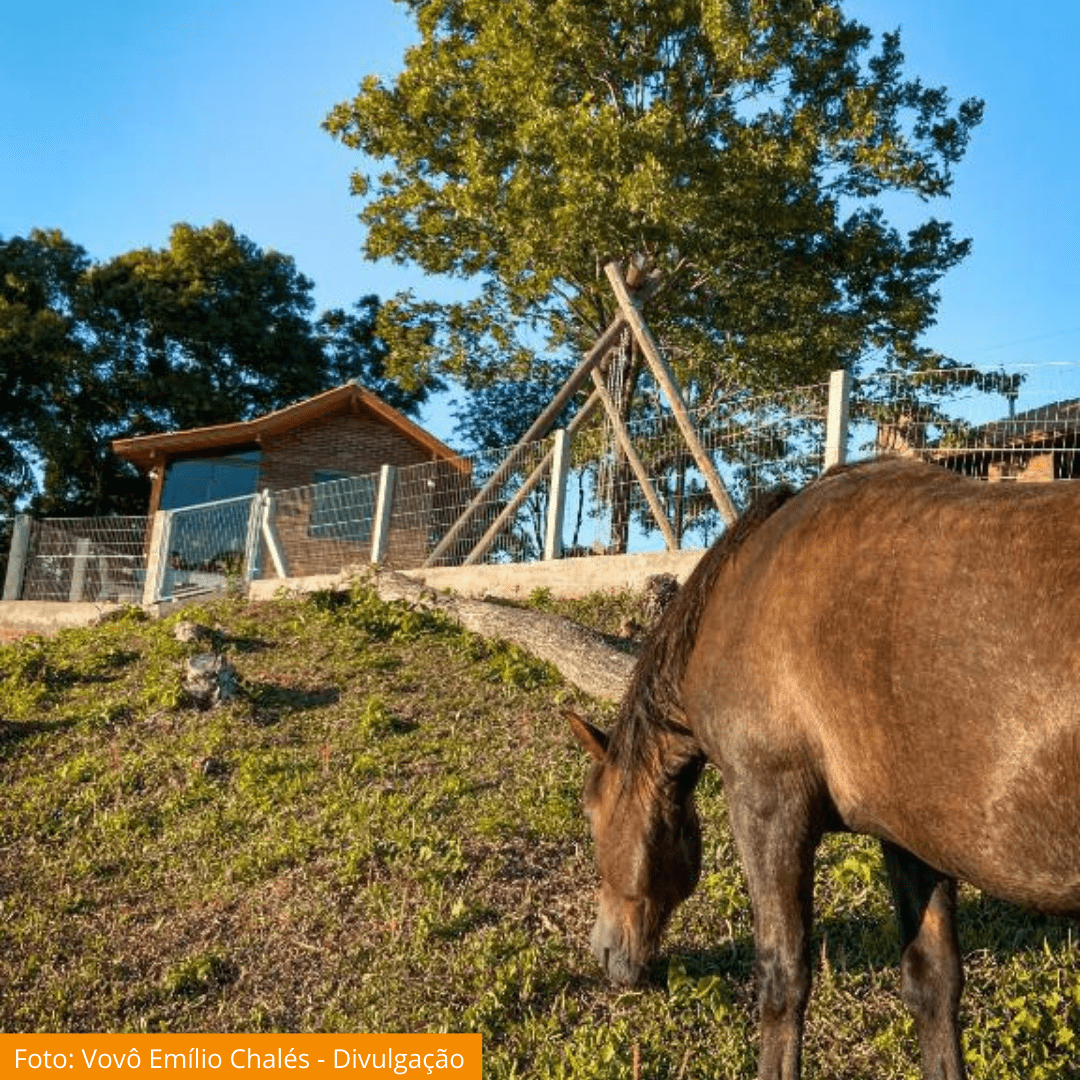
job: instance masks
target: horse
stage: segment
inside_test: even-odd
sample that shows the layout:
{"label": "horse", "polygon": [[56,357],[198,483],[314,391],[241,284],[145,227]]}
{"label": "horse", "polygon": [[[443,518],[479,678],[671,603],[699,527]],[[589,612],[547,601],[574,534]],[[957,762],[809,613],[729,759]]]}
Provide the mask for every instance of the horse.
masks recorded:
{"label": "horse", "polygon": [[759,1023],[758,1080],[797,1080],[811,976],[810,950],[814,853],[825,832],[855,832],[879,838],[898,916],[902,999],[913,1016],[925,1080],[961,1080],[964,1074],[958,1014],[963,978],[956,923],[957,881],[964,880],[993,896],[1047,913],[1075,917],[1080,913],[1080,489],[1067,483],[989,484],[911,459],[887,458],[832,469],[797,494],[782,488],[763,497],[703,556],[645,644],[610,734],[571,714],[572,733],[594,760],[583,794],[602,888],[590,946],[610,979],[621,985],[638,981],[675,907],[692,893],[700,875],[702,839],[693,794],[706,762],[719,768],[752,908]]}

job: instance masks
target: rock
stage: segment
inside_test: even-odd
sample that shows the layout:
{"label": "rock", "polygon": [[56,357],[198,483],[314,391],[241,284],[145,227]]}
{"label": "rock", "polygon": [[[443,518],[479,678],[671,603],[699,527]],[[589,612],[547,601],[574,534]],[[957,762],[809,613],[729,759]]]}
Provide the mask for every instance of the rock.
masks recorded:
{"label": "rock", "polygon": [[197,706],[202,709],[213,708],[231,699],[236,693],[236,670],[218,653],[202,653],[187,659],[182,687]]}
{"label": "rock", "polygon": [[211,630],[207,627],[189,620],[184,620],[177,623],[172,634],[179,643],[192,643],[210,640],[213,635]]}
{"label": "rock", "polygon": [[666,573],[648,576],[643,591],[642,604],[644,613],[651,623],[655,623],[674,598],[679,589],[678,579],[672,574]]}

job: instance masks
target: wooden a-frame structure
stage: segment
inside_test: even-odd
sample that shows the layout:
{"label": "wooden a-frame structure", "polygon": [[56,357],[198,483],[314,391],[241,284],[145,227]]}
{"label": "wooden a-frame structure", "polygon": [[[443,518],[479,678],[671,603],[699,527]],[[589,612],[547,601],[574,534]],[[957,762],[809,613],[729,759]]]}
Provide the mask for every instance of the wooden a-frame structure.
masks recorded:
{"label": "wooden a-frame structure", "polygon": [[[604,267],[618,305],[618,313],[558,392],[428,556],[425,566],[436,566],[527,452],[529,445],[547,436],[570,399],[591,379],[594,391],[566,428],[565,433],[539,463],[463,561],[465,566],[479,563],[532,490],[550,470],[553,477],[564,477],[567,464],[567,447],[574,434],[583,427],[597,407],[603,407],[620,446],[670,550],[678,549],[678,541],[601,373],[604,362],[628,329],[673,412],[678,428],[716,506],[728,526],[738,517],[733,501],[698,436],[676,378],[662,354],[642,314],[642,305],[651,293],[653,283],[634,266],[625,278],[620,264],[611,261]],[[557,494],[550,511],[561,524],[563,483],[551,485]]]}

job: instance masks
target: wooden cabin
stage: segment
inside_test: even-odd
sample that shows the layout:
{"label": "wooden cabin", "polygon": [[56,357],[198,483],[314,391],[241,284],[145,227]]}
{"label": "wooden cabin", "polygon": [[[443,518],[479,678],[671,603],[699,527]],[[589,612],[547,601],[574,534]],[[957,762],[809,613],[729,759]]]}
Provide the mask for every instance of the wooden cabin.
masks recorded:
{"label": "wooden cabin", "polygon": [[328,572],[328,568],[368,562],[379,477],[383,466],[396,466],[392,525],[384,561],[399,568],[423,564],[433,538],[456,513],[459,500],[471,490],[469,462],[407,417],[358,384],[349,383],[252,420],[118,440],[113,442],[113,451],[148,475],[152,482],[149,513],[215,504],[265,491],[272,492],[271,524],[289,576]]}

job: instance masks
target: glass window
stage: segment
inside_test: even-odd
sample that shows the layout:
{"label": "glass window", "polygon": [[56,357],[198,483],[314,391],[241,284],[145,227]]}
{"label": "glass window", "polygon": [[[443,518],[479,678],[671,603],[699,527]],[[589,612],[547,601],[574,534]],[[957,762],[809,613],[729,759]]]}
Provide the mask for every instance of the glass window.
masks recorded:
{"label": "glass window", "polygon": [[315,475],[312,508],[309,523],[309,535],[314,538],[343,540],[360,544],[370,544],[377,494],[377,476],[350,477],[345,474],[319,470]]}
{"label": "glass window", "polygon": [[169,510],[253,494],[257,491],[261,453],[257,449],[218,457],[194,458],[175,461],[168,466],[161,501],[161,509]]}

